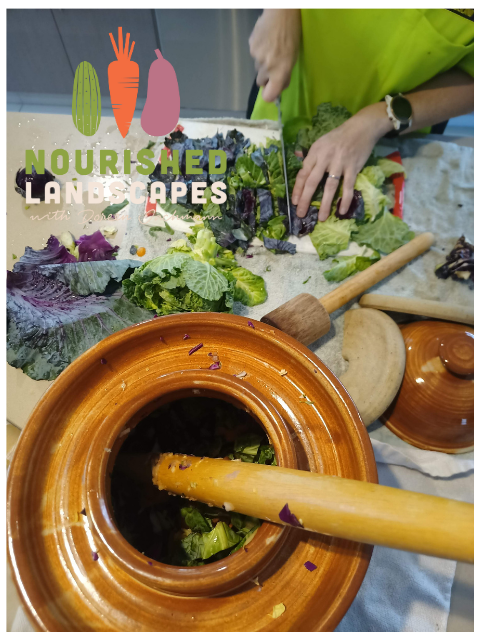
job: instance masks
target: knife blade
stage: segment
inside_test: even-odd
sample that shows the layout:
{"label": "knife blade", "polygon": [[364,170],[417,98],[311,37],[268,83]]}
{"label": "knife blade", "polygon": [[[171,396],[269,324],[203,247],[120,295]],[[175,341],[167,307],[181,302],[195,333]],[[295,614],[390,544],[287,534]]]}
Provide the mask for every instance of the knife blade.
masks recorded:
{"label": "knife blade", "polygon": [[278,111],[278,120],[280,132],[281,149],[282,155],[284,176],[286,196],[288,222],[289,232],[291,236],[291,220],[290,205],[289,190],[287,174],[286,159],[283,131],[280,96],[276,99],[276,103]]}

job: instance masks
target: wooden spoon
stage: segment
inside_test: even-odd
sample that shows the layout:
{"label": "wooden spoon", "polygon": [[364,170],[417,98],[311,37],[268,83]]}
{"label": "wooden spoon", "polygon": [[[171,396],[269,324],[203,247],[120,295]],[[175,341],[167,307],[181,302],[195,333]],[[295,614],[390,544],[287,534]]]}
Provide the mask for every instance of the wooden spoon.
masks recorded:
{"label": "wooden spoon", "polygon": [[304,529],[356,541],[472,563],[474,559],[474,508],[473,504],[412,492],[371,483],[286,468],[166,453],[161,455],[153,470],[153,482],[161,489],[222,508],[284,525],[291,522],[279,516],[286,505]]}

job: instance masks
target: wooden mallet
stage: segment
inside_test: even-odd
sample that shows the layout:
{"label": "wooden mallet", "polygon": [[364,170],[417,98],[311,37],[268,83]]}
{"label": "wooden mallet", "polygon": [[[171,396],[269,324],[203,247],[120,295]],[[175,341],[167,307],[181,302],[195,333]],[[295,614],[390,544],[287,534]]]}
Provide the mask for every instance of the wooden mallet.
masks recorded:
{"label": "wooden mallet", "polygon": [[306,345],[311,344],[329,331],[331,322],[329,315],[360,294],[429,249],[435,240],[432,233],[427,232],[419,235],[406,244],[348,280],[326,295],[319,299],[307,293],[300,294],[263,317],[261,321],[279,329]]}
{"label": "wooden mallet", "polygon": [[[295,525],[297,520],[304,529],[341,538],[413,552],[473,563],[474,559],[474,504],[467,503],[366,482],[300,470],[256,464],[169,454],[161,455],[153,469],[153,482],[161,489],[221,508],[284,525]],[[286,504],[296,520],[285,517]]]}

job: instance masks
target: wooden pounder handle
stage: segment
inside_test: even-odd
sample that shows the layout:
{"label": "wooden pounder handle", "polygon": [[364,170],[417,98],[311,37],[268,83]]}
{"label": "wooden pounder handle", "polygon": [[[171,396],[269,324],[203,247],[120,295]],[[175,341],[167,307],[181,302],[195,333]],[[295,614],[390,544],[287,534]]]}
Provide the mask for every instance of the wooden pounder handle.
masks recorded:
{"label": "wooden pounder handle", "polygon": [[473,504],[412,492],[371,483],[297,470],[263,465],[169,454],[161,455],[153,470],[153,482],[161,489],[223,508],[286,526],[278,515],[286,504],[302,525],[304,529],[350,540],[472,563],[474,559],[474,508]]}
{"label": "wooden pounder handle", "polygon": [[370,308],[386,311],[391,311],[411,314],[457,322],[474,326],[474,309],[464,308],[457,305],[435,301],[423,300],[394,296],[388,296],[376,294],[364,294],[359,301],[360,306]]}
{"label": "wooden pounder handle", "polygon": [[433,243],[434,237],[432,233],[423,233],[363,271],[354,276],[320,299],[306,293],[300,294],[261,318],[262,322],[280,329],[303,344],[309,345],[330,331],[330,319],[329,314],[397,270],[416,257],[428,250]]}
{"label": "wooden pounder handle", "polygon": [[331,292],[319,299],[326,311],[330,314],[372,286],[376,284],[418,256],[428,250],[434,241],[434,234],[427,232],[419,235],[409,242],[361,272],[351,278]]}

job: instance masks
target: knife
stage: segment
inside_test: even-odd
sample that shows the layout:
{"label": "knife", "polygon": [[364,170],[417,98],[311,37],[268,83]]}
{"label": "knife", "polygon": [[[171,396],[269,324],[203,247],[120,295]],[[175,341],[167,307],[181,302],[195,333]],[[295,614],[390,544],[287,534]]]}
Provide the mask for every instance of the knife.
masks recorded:
{"label": "knife", "polygon": [[289,232],[291,236],[291,218],[290,205],[289,190],[287,174],[286,158],[283,133],[283,129],[281,113],[281,109],[280,96],[276,100],[276,104],[278,111],[278,120],[280,132],[281,147],[282,155],[284,176],[286,196],[288,222]]}

